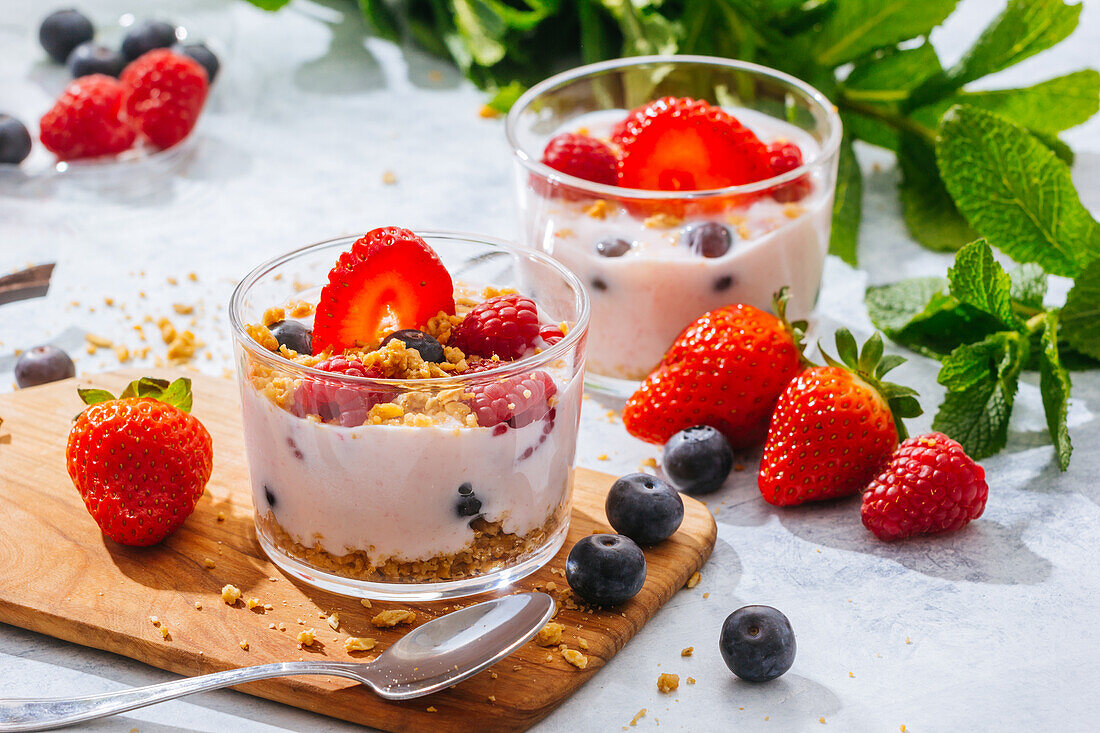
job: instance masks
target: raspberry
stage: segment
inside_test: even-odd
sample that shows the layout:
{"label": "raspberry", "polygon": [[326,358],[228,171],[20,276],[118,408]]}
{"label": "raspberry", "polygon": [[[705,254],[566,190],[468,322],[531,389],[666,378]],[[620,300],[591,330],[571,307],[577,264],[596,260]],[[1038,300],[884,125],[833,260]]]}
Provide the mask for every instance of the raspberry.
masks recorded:
{"label": "raspberry", "polygon": [[[306,377],[296,388],[291,409],[294,414],[301,417],[311,414],[319,415],[326,422],[338,421],[341,426],[353,427],[365,424],[370,410],[374,405],[387,401],[391,396],[389,391],[366,385],[352,386],[343,381]],[[384,372],[377,366],[366,366],[361,362],[341,356],[333,356],[315,366],[320,370],[354,377],[371,378],[384,378]]]}
{"label": "raspberry", "polygon": [[494,355],[506,360],[518,358],[533,344],[540,331],[539,319],[535,302],[516,293],[492,298],[483,302],[471,310],[452,332],[450,344],[461,349],[467,354],[488,358]]}
{"label": "raspberry", "polygon": [[469,374],[485,372],[493,370],[511,363],[507,361],[499,361],[488,359],[479,359],[467,362],[467,369],[461,374]]}
{"label": "raspberry", "polygon": [[120,80],[127,91],[126,112],[131,121],[150,142],[160,148],[168,148],[184,139],[194,127],[204,104],[209,86],[206,72],[201,65],[189,57],[162,48],[147,52],[125,67]]}
{"label": "raspberry", "polygon": [[564,133],[551,138],[544,151],[542,162],[555,170],[586,180],[607,185],[617,185],[616,159],[614,153],[603,142],[585,135],[570,133]]}
{"label": "raspberry", "polygon": [[562,339],[565,335],[559,325],[553,324],[549,324],[540,328],[539,335],[547,345],[552,345]]}
{"label": "raspberry", "polygon": [[516,428],[523,427],[539,419],[552,420],[554,411],[547,402],[556,392],[556,386],[548,373],[540,370],[526,375],[519,375],[486,384],[474,385],[469,390],[472,395],[470,405],[481,427],[492,427],[503,424]]}
{"label": "raspberry", "polygon": [[988,495],[984,469],[967,456],[960,444],[940,432],[906,439],[896,450],[886,468],[873,480],[863,496],[861,511],[863,524],[880,539],[890,541],[921,534],[958,530],[983,513]]}
{"label": "raspberry", "polygon": [[[772,177],[777,176],[797,168],[803,164],[802,154],[798,146],[793,143],[780,140],[768,145],[767,150]],[[811,187],[809,176],[803,176],[793,181],[781,184],[770,191],[771,196],[780,202],[787,203],[800,200],[810,193]]]}
{"label": "raspberry", "polygon": [[117,80],[102,74],[93,74],[73,81],[65,90],[51,109],[40,120],[40,138],[43,144],[61,160],[95,157],[120,153],[133,145],[136,135],[134,130],[122,120],[121,114],[124,98],[124,89]]}

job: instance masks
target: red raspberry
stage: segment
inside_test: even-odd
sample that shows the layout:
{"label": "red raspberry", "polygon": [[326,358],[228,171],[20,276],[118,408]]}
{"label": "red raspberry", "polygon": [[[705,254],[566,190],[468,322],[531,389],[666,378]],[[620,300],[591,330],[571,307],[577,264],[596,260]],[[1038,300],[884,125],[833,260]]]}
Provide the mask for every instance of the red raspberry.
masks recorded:
{"label": "red raspberry", "polygon": [[131,121],[150,142],[160,148],[168,148],[184,139],[194,127],[204,104],[209,86],[205,69],[193,59],[166,49],[156,49],[143,55],[128,65],[120,77],[122,85],[127,89],[126,112]]}
{"label": "red raspberry", "polygon": [[[795,169],[802,165],[803,159],[801,151],[798,146],[793,143],[781,140],[769,144],[767,148],[772,176],[777,176]],[[809,176],[803,176],[793,181],[782,184],[771,190],[770,194],[778,201],[786,203],[800,200],[810,193],[811,187]]]}
{"label": "red raspberry", "polygon": [[481,427],[492,427],[503,424],[516,428],[527,426],[538,419],[552,420],[554,411],[548,404],[548,400],[556,393],[556,387],[550,375],[543,371],[535,371],[526,375],[519,375],[486,384],[474,385],[469,390],[472,395],[470,405]]}
{"label": "red raspberry", "polygon": [[94,74],[76,79],[68,86],[54,105],[40,120],[40,138],[43,144],[61,160],[95,157],[120,153],[133,145],[137,133],[121,118],[125,90],[116,79],[100,74]]}
{"label": "red raspberry", "polygon": [[547,345],[552,345],[562,339],[565,335],[559,325],[553,324],[549,324],[540,328],[539,335]]}
{"label": "red raspberry", "polygon": [[[343,381],[307,377],[300,382],[295,391],[291,411],[300,418],[313,413],[327,422],[337,421],[345,427],[354,427],[364,424],[372,406],[391,399],[390,391],[366,385],[352,386]],[[317,369],[353,377],[374,378],[384,378],[384,372],[377,366],[366,366],[361,362],[341,356],[333,356],[316,365]]]}
{"label": "red raspberry", "polygon": [[617,185],[616,157],[609,147],[602,142],[589,136],[571,133],[564,133],[551,138],[544,151],[542,162],[555,170],[586,180],[607,185]]}
{"label": "red raspberry", "polygon": [[461,374],[469,374],[485,372],[493,370],[509,364],[511,362],[505,361],[499,361],[488,359],[479,359],[467,362],[467,369]]}
{"label": "red raspberry", "polygon": [[984,469],[967,456],[960,444],[940,432],[906,439],[896,450],[887,466],[872,482],[863,496],[861,511],[863,524],[880,539],[890,541],[921,534],[955,531],[983,514],[988,494]]}
{"label": "red raspberry", "polygon": [[468,355],[475,355],[488,358],[494,355],[506,360],[518,358],[532,345],[539,334],[540,327],[536,304],[531,300],[516,293],[492,298],[483,302],[471,310],[452,332],[450,345],[460,348]]}

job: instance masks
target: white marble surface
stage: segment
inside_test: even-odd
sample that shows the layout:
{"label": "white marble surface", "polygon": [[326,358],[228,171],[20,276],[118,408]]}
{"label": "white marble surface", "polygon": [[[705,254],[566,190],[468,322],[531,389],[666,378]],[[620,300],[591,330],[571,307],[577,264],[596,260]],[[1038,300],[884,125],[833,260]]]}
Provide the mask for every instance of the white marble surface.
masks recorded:
{"label": "white marble surface", "polygon": [[[961,534],[894,545],[880,544],[860,526],[856,501],[790,511],[771,508],[759,498],[750,466],[710,501],[720,525],[719,542],[697,588],[679,593],[609,665],[541,725],[539,730],[620,730],[641,707],[650,711],[637,727],[682,730],[995,730],[1094,730],[1100,713],[1100,633],[1096,625],[1100,578],[1094,560],[1100,537],[1097,441],[1100,375],[1076,374],[1070,422],[1077,450],[1070,471],[1061,475],[1051,462],[1035,377],[1022,384],[1007,451],[986,463],[992,491],[985,516]],[[11,389],[12,352],[51,339],[79,355],[78,370],[88,373],[117,366],[110,353],[82,354],[84,331],[134,346],[141,346],[126,317],[171,315],[173,303],[196,304],[197,332],[206,345],[195,366],[218,375],[229,365],[224,305],[235,281],[261,259],[319,239],[392,223],[513,234],[510,162],[499,122],[478,117],[482,97],[442,62],[362,36],[351,2],[296,2],[273,16],[231,0],[181,0],[159,10],[219,42],[226,66],[206,115],[195,156],[177,178],[108,198],[50,180],[0,181],[0,272],[51,259],[58,262],[50,297],[0,308],[0,389]],[[865,283],[945,271],[946,258],[924,252],[906,239],[893,190],[897,175],[889,159],[868,154],[861,272],[830,259],[817,321],[826,329],[841,323],[865,336],[871,329],[859,297]],[[0,625],[0,697],[89,693],[170,679],[170,675],[140,663]],[[346,731],[346,724],[233,692],[222,692],[157,706],[85,727],[105,731]],[[738,682],[725,670],[717,651],[718,626],[728,613],[746,603],[770,603],[790,616],[800,646],[793,670],[773,684],[754,686]],[[34,30],[44,9],[40,0],[4,0],[0,12],[0,109],[35,120],[59,88],[62,72],[43,63]],[[578,462],[610,472],[628,472],[656,450],[629,437],[600,401],[588,400],[584,416]],[[1001,75],[1001,84],[1029,83],[1098,62],[1100,3],[1087,0],[1081,27],[1068,43]],[[1003,3],[968,0],[933,39],[949,63]],[[1075,177],[1093,211],[1100,210],[1100,123],[1096,120],[1066,135],[1080,153]],[[919,388],[929,409],[940,397],[933,362],[915,357],[896,377]],[[99,23],[108,24],[138,4],[154,15],[154,2],[85,0]],[[661,671],[698,678],[671,697],[658,694],[654,682]],[[386,170],[396,173],[397,185],[383,185]],[[678,655],[689,644],[697,650],[690,660]]]}

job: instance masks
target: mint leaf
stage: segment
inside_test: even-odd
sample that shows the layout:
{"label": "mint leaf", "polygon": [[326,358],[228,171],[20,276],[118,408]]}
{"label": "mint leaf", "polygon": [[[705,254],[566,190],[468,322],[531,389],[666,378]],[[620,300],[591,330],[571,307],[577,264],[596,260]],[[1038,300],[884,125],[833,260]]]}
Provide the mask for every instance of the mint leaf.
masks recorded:
{"label": "mint leaf", "polygon": [[1038,310],[1043,308],[1043,301],[1046,295],[1048,280],[1046,272],[1039,265],[1028,263],[1015,268],[1010,274],[1011,284],[1010,294],[1012,299],[1027,308]]}
{"label": "mint leaf", "polygon": [[832,224],[829,249],[830,253],[839,257],[848,264],[855,267],[858,259],[858,237],[862,203],[862,174],[852,148],[851,139],[842,141],[839,153],[836,190],[834,195]]}
{"label": "mint leaf", "polygon": [[943,69],[932,45],[926,41],[922,45],[908,49],[887,48],[857,63],[843,83],[846,98],[876,103],[896,103],[906,100],[909,92],[927,78]]}
{"label": "mint leaf", "polygon": [[894,45],[905,40],[927,34],[953,11],[957,0],[845,0],[836,4],[835,9],[821,25],[814,36],[813,53],[818,64],[833,67],[853,61],[874,50]]}
{"label": "mint leaf", "polygon": [[1100,259],[1092,263],[1076,278],[1074,286],[1068,293],[1065,305],[1060,312],[1060,321],[1063,334],[1070,345],[1077,351],[1095,359],[1100,359]]}
{"label": "mint leaf", "polygon": [[526,90],[526,87],[518,81],[514,81],[508,85],[497,89],[493,95],[486,103],[487,106],[501,113],[506,113],[518,99]]}
{"label": "mint leaf", "polygon": [[394,10],[387,4],[386,0],[358,0],[360,12],[370,25],[378,36],[387,40],[398,41],[400,36],[399,25]]}
{"label": "mint leaf", "polygon": [[962,303],[967,304],[996,318],[1003,327],[1009,329],[1017,328],[1019,323],[1012,309],[1010,277],[994,259],[991,248],[985,241],[980,239],[963,247],[957,254],[953,266],[947,271],[951,294]]}
{"label": "mint leaf", "polygon": [[1019,374],[1030,353],[1028,341],[1015,332],[998,332],[979,342],[960,346],[944,359],[939,380],[949,390],[933,421],[933,429],[943,432],[959,442],[971,457],[979,459],[993,455],[1004,447],[1007,441],[1008,423],[1018,385]]}
{"label": "mint leaf", "polygon": [[899,191],[905,223],[912,236],[925,247],[937,251],[955,251],[978,236],[959,212],[936,171],[935,152],[932,147],[914,135],[901,134],[898,147],[898,161],[902,176]]}
{"label": "mint leaf", "polygon": [[1072,448],[1067,425],[1068,403],[1071,387],[1070,376],[1060,360],[1058,344],[1058,312],[1047,312],[1044,318],[1045,326],[1041,340],[1040,365],[1040,388],[1049,434],[1055,449],[1060,469],[1064,472],[1069,464]]}
{"label": "mint leaf", "polygon": [[979,340],[1002,328],[996,319],[960,302],[948,293],[949,283],[945,278],[927,277],[910,279],[883,286],[872,286],[867,289],[865,300],[871,319],[875,325],[893,340],[927,356],[939,359],[960,345]]}
{"label": "mint leaf", "polygon": [[1053,274],[1075,276],[1087,262],[1100,256],[1100,228],[1081,204],[1071,180],[1068,167],[1035,138],[1022,129],[992,114],[964,106],[955,106],[943,117],[936,152],[940,171],[947,189],[969,224],[992,244],[1019,262],[1036,262]]}
{"label": "mint leaf", "polygon": [[853,112],[845,109],[841,114],[843,126],[846,134],[855,139],[890,150],[896,151],[898,147],[898,132],[894,127],[880,120]]}

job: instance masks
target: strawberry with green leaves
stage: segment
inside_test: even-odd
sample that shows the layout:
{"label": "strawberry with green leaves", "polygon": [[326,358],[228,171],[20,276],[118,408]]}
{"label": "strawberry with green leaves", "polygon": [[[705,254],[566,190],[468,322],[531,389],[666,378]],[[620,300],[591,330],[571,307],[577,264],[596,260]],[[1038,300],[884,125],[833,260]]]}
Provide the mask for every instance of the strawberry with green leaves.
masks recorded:
{"label": "strawberry with green leaves", "polygon": [[884,355],[882,339],[876,332],[859,351],[853,335],[844,328],[835,333],[839,361],[822,352],[827,365],[810,367],[791,380],[777,402],[766,438],[757,484],[765,500],[772,504],[786,506],[850,495],[864,489],[889,459],[906,432],[901,419],[922,414],[914,390],[882,380],[888,372],[906,360],[895,355]]}
{"label": "strawberry with green leaves", "polygon": [[69,434],[66,455],[68,473],[93,518],[108,537],[123,545],[144,546],[155,544],[177,529],[193,511],[212,472],[212,440],[204,425],[189,413],[193,402],[189,379],[183,378],[172,381],[143,378],[128,385],[119,397],[100,389],[81,389],[77,391],[88,407],[78,415]]}

